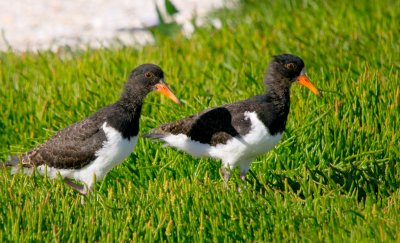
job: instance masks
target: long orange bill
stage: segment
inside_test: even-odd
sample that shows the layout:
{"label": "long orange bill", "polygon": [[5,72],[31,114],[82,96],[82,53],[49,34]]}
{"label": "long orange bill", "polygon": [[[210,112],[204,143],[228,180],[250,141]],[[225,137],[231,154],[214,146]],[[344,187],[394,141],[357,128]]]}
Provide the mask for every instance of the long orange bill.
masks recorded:
{"label": "long orange bill", "polygon": [[163,94],[179,105],[181,105],[181,104],[180,100],[176,97],[166,84],[163,82],[161,82],[155,85],[157,91]]}
{"label": "long orange bill", "polygon": [[299,83],[307,88],[316,95],[318,96],[322,96],[320,91],[312,84],[310,80],[305,74],[302,74],[297,77],[297,80]]}

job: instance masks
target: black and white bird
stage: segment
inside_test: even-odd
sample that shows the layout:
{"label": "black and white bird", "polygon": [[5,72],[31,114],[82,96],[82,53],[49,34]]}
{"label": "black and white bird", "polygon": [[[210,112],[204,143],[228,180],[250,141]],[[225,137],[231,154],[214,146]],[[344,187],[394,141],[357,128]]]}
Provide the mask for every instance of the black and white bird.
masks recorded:
{"label": "black and white bird", "polygon": [[305,67],[302,58],[289,54],[283,54],[274,57],[269,65],[264,78],[265,93],[240,101],[205,110],[199,113],[174,122],[164,124],[143,136],[150,138],[162,140],[169,145],[184,151],[196,157],[210,157],[222,160],[222,171],[226,182],[230,177],[230,169],[240,166],[240,178],[244,180],[252,161],[258,156],[272,149],[281,139],[285,128],[290,106],[290,86],[297,81],[319,96],[321,95],[318,89],[313,85],[305,74]]}
{"label": "black and white bird", "polygon": [[[110,170],[121,163],[133,150],[137,141],[139,129],[139,121],[143,101],[147,94],[153,90],[161,92],[180,105],[178,98],[173,94],[164,81],[164,74],[159,66],[152,64],[144,64],[137,67],[130,73],[121,96],[118,101],[101,109],[85,119],[71,125],[60,131],[41,145],[25,153],[11,158],[5,165],[14,167],[14,171],[22,168],[26,174],[36,168],[42,174],[46,172],[50,177],[55,178],[59,173],[66,183],[83,194],[87,194],[92,189],[95,182],[103,179]],[[74,183],[71,179],[81,182],[82,185]]]}

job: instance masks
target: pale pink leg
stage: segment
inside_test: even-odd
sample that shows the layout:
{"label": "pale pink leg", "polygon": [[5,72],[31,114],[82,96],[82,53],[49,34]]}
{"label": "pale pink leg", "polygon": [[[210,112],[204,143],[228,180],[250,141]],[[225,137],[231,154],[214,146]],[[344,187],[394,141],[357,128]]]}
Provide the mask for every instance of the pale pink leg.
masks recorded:
{"label": "pale pink leg", "polygon": [[229,181],[230,177],[230,172],[227,168],[223,167],[222,166],[221,170],[224,177],[225,184],[226,183]]}
{"label": "pale pink leg", "polygon": [[[240,171],[240,179],[245,182],[246,182],[246,175],[249,170],[249,168],[244,168],[242,167]],[[241,190],[241,189],[238,185],[237,187],[237,190],[240,194]]]}
{"label": "pale pink leg", "polygon": [[240,176],[241,180],[246,181],[246,177],[247,171],[242,171],[241,169]]}

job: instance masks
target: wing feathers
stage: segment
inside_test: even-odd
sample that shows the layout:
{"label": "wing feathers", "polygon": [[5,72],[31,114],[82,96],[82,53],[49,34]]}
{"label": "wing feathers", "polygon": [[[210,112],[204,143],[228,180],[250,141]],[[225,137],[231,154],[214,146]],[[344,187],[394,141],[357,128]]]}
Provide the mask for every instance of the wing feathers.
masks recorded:
{"label": "wing feathers", "polygon": [[244,119],[244,113],[247,108],[243,102],[243,105],[234,106],[230,105],[209,109],[206,110],[198,114],[170,123],[164,124],[157,128],[152,130],[149,134],[144,135],[144,137],[159,139],[171,134],[175,135],[180,134],[185,134],[193,140],[201,143],[213,145],[224,144],[233,137],[244,135],[250,130],[251,126],[250,121]]}

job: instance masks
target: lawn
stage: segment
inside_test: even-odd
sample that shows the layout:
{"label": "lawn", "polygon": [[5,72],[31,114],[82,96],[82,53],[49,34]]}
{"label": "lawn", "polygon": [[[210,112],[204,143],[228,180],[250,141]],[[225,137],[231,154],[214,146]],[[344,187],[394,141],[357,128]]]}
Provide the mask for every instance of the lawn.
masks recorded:
{"label": "lawn", "polygon": [[[123,164],[112,170],[104,180],[96,185],[95,192],[81,205],[81,195],[64,185],[61,179],[53,180],[39,176],[11,175],[7,169],[0,169],[0,241],[98,241],[102,242],[121,241],[190,241],[239,241],[386,242],[400,239],[400,149],[400,33],[399,29],[400,1],[354,1],[267,1],[245,0],[237,8],[213,13],[222,20],[222,29],[217,29],[209,25],[197,29],[190,39],[178,34],[174,37],[159,36],[155,45],[80,51],[64,48],[55,53],[44,51],[36,53],[0,52],[0,160],[5,160],[9,154],[25,151],[43,142],[58,130],[87,116],[118,98],[129,71],[141,63],[156,63],[164,69],[167,82],[184,104],[180,107],[155,93],[148,96],[142,111],[140,134],[160,124],[178,119],[209,107],[239,100],[263,92],[262,81],[264,72],[272,56],[281,53],[291,53],[302,57],[306,64],[309,78],[323,91],[324,97],[318,98],[302,86],[294,84],[291,90],[291,109],[284,137],[275,149],[255,160],[251,167],[247,183],[241,182],[237,172],[225,189],[219,170],[220,162],[212,159],[196,159],[156,142],[140,139],[135,150]],[[237,185],[244,189],[239,194],[235,189]]]}

